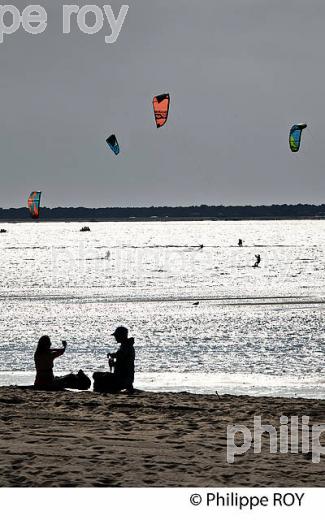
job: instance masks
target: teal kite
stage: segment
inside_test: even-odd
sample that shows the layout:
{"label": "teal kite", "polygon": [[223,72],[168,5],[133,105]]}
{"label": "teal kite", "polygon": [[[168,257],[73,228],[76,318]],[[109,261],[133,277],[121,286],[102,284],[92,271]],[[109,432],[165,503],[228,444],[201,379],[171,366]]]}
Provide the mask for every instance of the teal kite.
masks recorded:
{"label": "teal kite", "polygon": [[302,135],[302,131],[307,127],[307,124],[303,123],[305,124],[294,124],[290,130],[289,137],[289,145],[292,152],[298,152],[300,148],[301,139]]}

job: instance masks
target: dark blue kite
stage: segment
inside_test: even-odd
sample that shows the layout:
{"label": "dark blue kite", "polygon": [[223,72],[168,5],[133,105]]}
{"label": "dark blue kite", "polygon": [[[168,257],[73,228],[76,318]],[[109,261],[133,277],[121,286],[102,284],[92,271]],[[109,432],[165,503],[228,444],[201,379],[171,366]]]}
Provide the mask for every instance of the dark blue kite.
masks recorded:
{"label": "dark blue kite", "polygon": [[105,140],[109,148],[113,151],[115,155],[118,155],[120,153],[120,149],[116,136],[113,134]]}

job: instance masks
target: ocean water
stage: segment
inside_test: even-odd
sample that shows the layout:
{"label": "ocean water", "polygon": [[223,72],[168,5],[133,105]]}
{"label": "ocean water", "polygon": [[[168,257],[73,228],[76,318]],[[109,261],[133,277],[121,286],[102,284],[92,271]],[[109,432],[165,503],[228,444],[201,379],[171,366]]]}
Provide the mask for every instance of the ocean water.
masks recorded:
{"label": "ocean water", "polygon": [[[33,354],[38,338],[44,334],[50,335],[53,346],[59,346],[62,338],[68,341],[67,353],[57,361],[55,366],[57,374],[83,369],[88,373],[107,368],[106,353],[117,348],[110,334],[119,325],[126,325],[135,338],[136,354],[136,386],[141,389],[264,395],[300,396],[325,398],[324,339],[325,269],[325,221],[159,222],[47,223],[38,222],[0,224],[9,231],[0,235],[0,384],[30,384],[33,380]],[[252,268],[257,252],[261,255],[260,268]],[[91,232],[80,233],[82,225],[89,225]],[[245,241],[241,249],[237,245],[239,237]]]}

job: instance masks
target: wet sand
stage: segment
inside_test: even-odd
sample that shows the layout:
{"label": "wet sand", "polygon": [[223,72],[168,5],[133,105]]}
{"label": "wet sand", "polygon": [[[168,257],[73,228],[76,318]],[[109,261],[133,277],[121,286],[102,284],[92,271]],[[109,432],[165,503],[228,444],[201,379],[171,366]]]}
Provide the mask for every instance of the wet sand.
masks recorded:
{"label": "wet sand", "polygon": [[[227,426],[234,424],[244,425],[252,429],[254,415],[262,416],[262,422],[279,427],[279,416],[310,416],[310,426],[325,423],[325,401],[301,399],[240,397],[230,396],[204,395],[161,393],[140,393],[135,395],[103,396],[90,392],[73,392],[47,393],[13,387],[0,387],[0,486],[36,487],[69,486],[126,486],[130,487],[157,486],[203,486],[325,486],[325,454],[317,465],[309,457],[301,453],[270,454],[268,436],[263,437],[261,454],[254,454],[252,449],[236,458],[233,464],[227,463]],[[321,442],[325,446],[325,433]]]}

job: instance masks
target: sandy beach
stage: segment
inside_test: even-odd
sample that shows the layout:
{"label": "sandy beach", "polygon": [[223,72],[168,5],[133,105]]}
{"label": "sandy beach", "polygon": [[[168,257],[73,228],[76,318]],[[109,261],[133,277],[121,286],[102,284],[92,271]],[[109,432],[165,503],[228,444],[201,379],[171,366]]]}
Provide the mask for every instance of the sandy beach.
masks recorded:
{"label": "sandy beach", "polygon": [[233,464],[227,463],[227,425],[238,424],[252,428],[254,415],[261,415],[263,424],[279,425],[279,416],[310,416],[310,426],[325,423],[325,402],[320,400],[224,396],[162,393],[141,393],[133,395],[104,396],[89,392],[75,392],[47,393],[15,387],[1,387],[0,392],[0,452],[1,456],[0,485],[24,487],[81,486],[125,486],[129,487],[156,486],[325,486],[325,456],[316,464],[300,451],[296,454],[269,454],[268,437],[263,438],[261,454],[256,454],[251,450],[237,457]]}

